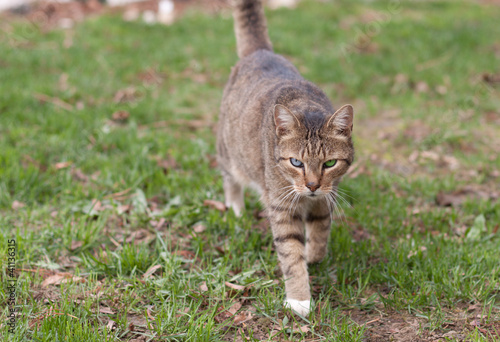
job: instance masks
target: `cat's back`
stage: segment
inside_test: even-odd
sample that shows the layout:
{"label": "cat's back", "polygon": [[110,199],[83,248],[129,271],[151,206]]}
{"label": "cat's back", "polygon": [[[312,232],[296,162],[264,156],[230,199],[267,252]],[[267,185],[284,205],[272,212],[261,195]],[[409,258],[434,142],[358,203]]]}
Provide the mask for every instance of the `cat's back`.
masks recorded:
{"label": "cat's back", "polygon": [[258,50],[253,53],[240,60],[233,69],[229,80],[226,86],[226,91],[240,91],[248,93],[253,88],[271,86],[278,86],[284,82],[289,81],[299,81],[303,79],[295,66],[282,56],[274,53],[268,50]]}

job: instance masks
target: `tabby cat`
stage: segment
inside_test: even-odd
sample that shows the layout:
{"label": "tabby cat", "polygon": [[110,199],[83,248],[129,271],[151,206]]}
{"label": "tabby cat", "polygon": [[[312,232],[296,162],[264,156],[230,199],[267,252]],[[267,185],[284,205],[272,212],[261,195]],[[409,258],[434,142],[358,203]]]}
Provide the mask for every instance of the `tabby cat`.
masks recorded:
{"label": "tabby cat", "polygon": [[314,84],[302,78],[297,69],[285,58],[273,52],[262,5],[260,0],[236,0],[234,6],[235,29],[239,61],[233,69],[224,91],[221,106],[217,142],[217,159],[222,172],[226,206],[232,208],[236,215],[241,215],[244,206],[243,187],[253,188],[259,193],[268,213],[277,254],[285,281],[286,300],[285,305],[302,315],[307,315],[312,307],[307,263],[319,262],[325,257],[332,219],[332,212],[337,202],[338,183],[353,161],[354,151],[351,136],[353,125],[353,109],[351,105],[345,105],[335,111],[326,95]]}

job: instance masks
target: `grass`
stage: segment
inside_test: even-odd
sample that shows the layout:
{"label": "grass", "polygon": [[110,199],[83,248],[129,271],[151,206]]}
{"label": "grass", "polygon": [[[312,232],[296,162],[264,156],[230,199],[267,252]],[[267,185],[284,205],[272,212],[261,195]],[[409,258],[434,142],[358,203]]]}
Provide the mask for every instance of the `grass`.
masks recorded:
{"label": "grass", "polygon": [[[482,74],[499,74],[499,7],[471,2],[402,2],[396,7],[379,0],[369,3],[346,1],[301,3],[298,10],[267,11],[270,33],[276,51],[290,58],[306,77],[320,85],[337,106],[347,102],[355,105],[355,141],[357,163],[342,184],[352,208],[345,206],[345,217],[334,222],[327,260],[310,268],[316,310],[308,317],[298,317],[282,307],[284,291],[266,221],[254,215],[262,209],[255,194],[247,193],[245,215],[241,218],[203,206],[206,199],[223,200],[221,180],[214,164],[214,131],[222,89],[236,58],[231,16],[191,11],[170,27],[123,21],[113,14],[90,18],[70,30],[39,30],[24,19],[3,20],[0,44],[0,239],[2,263],[7,261],[7,239],[17,240],[17,324],[14,335],[8,333],[8,326],[0,322],[0,336],[11,341],[221,341],[297,340],[358,341],[405,340],[500,341],[499,289],[500,207],[498,200],[500,160],[499,86],[483,81]],[[459,201],[452,207],[437,205],[440,193]],[[0,293],[2,322],[8,313],[7,290]],[[130,114],[127,120],[111,119],[118,110]],[[2,285],[10,279],[2,266]]]}

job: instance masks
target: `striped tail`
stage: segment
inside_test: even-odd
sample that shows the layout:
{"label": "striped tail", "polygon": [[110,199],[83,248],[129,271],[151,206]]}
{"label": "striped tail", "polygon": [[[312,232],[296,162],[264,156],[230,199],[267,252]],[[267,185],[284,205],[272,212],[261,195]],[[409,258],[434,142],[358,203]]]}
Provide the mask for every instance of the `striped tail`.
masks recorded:
{"label": "striped tail", "polygon": [[235,32],[236,36],[238,57],[242,58],[252,53],[257,50],[263,49],[272,51],[272,45],[268,35],[266,20],[261,0],[235,0],[235,7],[233,12]]}

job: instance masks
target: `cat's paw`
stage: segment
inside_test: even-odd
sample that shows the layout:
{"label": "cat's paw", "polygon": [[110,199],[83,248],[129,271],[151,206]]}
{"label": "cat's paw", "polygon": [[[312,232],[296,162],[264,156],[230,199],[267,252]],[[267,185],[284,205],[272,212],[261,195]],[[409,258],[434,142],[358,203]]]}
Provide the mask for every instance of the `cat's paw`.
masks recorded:
{"label": "cat's paw", "polygon": [[294,311],[299,314],[303,316],[307,316],[309,314],[311,305],[311,300],[299,301],[300,300],[290,299],[286,299],[285,303],[285,307],[291,308]]}

